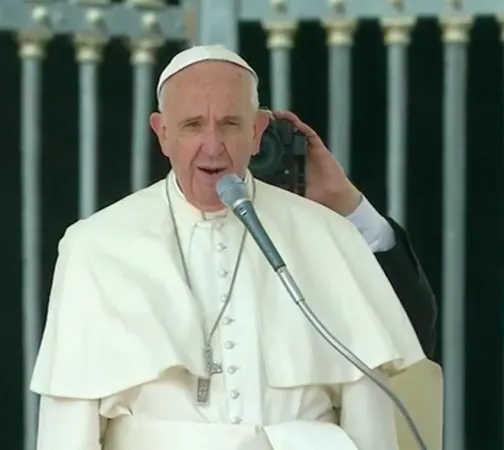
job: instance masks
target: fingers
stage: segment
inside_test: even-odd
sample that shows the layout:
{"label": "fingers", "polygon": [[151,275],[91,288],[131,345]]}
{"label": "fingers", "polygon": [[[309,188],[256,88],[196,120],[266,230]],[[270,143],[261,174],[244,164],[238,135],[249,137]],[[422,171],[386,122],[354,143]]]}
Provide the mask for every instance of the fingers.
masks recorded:
{"label": "fingers", "polygon": [[310,148],[326,148],[323,142],[316,132],[309,126],[303,122],[293,113],[289,111],[273,111],[274,118],[288,120],[298,131],[305,135],[309,142]]}
{"label": "fingers", "polygon": [[288,120],[290,122],[297,128],[301,131],[301,128],[307,128],[309,129],[308,125],[304,124],[295,114],[289,111],[273,111],[273,114],[276,118]]}
{"label": "fingers", "polygon": [[259,111],[259,113],[266,114],[270,119],[274,119],[275,117],[274,112],[266,108],[260,108]]}

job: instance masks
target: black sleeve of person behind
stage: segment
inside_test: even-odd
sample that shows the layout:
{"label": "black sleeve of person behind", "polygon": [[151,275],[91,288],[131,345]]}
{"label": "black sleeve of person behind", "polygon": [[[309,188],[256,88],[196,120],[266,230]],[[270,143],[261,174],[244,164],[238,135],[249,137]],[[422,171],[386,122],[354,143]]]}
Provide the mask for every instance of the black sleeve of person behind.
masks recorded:
{"label": "black sleeve of person behind", "polygon": [[417,335],[424,351],[429,358],[433,357],[436,341],[437,304],[434,294],[413,249],[406,232],[396,223],[392,219],[386,218],[395,232],[396,244],[390,251],[374,253],[378,262],[388,278],[404,308]]}

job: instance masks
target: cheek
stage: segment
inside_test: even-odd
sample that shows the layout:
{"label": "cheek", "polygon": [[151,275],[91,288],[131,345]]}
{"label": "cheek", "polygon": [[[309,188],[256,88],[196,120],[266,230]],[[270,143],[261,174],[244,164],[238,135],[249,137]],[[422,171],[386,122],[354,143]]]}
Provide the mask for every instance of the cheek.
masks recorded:
{"label": "cheek", "polygon": [[226,147],[229,153],[240,158],[248,157],[251,153],[255,151],[255,141],[253,135],[244,133],[241,133],[230,136],[226,140]]}
{"label": "cheek", "polygon": [[172,159],[173,157],[173,143],[169,140],[165,139],[161,141],[160,142],[162,152],[167,158]]}
{"label": "cheek", "polygon": [[177,138],[170,141],[168,156],[173,163],[181,167],[184,166],[189,166],[196,157],[199,149],[200,143],[198,140],[189,138]]}

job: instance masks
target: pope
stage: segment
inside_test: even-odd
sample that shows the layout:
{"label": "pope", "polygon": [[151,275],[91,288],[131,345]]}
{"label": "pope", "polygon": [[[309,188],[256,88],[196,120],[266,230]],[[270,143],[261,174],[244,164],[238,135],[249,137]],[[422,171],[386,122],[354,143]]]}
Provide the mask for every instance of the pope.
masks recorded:
{"label": "pope", "polygon": [[[393,228],[349,182],[315,133],[290,113],[277,113],[290,120],[310,139],[307,199],[256,180],[247,169],[251,156],[259,152],[261,137],[270,119],[259,107],[256,72],[238,55],[220,46],[195,46],[176,55],[161,73],[157,87],[158,111],[151,115],[150,124],[173,169],[161,180],[70,226],[60,241],[45,329],[30,388],[41,396],[38,450],[333,450],[398,450],[393,404],[373,382],[325,343],[296,307],[241,222],[223,206],[216,193],[216,183],[225,174],[234,173],[243,179],[257,212],[311,306],[337,338],[387,383],[390,377],[425,359],[424,351],[399,297],[401,290],[392,285],[376,254],[389,252],[399,242]],[[375,229],[359,222],[363,216],[375,220]]]}

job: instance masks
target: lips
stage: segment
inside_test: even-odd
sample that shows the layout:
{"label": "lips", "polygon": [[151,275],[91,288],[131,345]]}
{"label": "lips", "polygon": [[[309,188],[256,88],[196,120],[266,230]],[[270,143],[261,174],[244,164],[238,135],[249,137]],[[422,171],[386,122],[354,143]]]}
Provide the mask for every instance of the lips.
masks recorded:
{"label": "lips", "polygon": [[199,167],[199,171],[200,170],[209,175],[215,175],[220,173],[227,169],[223,168],[207,167],[206,167]]}

